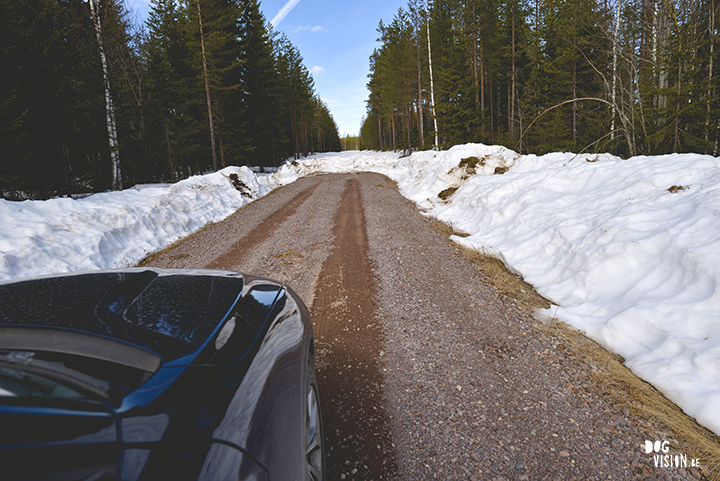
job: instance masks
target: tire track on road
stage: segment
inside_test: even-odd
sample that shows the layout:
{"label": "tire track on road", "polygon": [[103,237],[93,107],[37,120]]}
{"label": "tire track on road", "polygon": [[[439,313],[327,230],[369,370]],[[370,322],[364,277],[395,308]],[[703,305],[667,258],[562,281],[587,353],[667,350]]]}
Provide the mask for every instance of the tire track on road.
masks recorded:
{"label": "tire track on road", "polygon": [[378,356],[383,344],[382,333],[374,298],[375,284],[368,254],[368,243],[358,179],[354,176],[346,181],[346,188],[336,214],[334,227],[335,243],[321,270],[312,311],[318,356],[318,380],[325,423],[328,479],[387,479],[397,474],[395,454],[390,433],[390,424],[383,405],[381,368]]}
{"label": "tire track on road", "polygon": [[242,261],[247,252],[261,244],[266,239],[274,235],[278,227],[287,219],[293,216],[297,211],[312,195],[322,182],[318,182],[307,189],[299,193],[282,207],[274,212],[266,219],[249,232],[248,234],[240,239],[228,250],[205,267],[212,269],[239,269],[242,264]]}

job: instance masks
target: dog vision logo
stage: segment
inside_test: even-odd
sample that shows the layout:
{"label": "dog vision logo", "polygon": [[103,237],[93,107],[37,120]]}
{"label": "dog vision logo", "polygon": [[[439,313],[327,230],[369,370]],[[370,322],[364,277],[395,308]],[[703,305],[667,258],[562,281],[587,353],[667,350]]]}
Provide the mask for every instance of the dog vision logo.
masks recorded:
{"label": "dog vision logo", "polygon": [[674,454],[670,454],[670,445],[668,441],[653,441],[645,440],[644,444],[645,454],[653,454],[654,466],[660,468],[675,468],[700,467],[700,459],[690,458],[685,454],[680,453]]}

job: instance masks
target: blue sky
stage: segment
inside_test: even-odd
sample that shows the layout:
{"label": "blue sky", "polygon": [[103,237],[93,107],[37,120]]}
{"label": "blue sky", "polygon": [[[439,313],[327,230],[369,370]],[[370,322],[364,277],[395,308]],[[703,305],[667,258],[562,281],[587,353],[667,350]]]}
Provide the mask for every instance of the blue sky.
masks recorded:
{"label": "blue sky", "polygon": [[[399,9],[407,6],[407,0],[359,0],[355,1],[331,0],[261,0],[260,6],[267,21],[275,20],[274,29],[284,32],[300,52],[315,81],[315,91],[327,104],[338,126],[341,136],[346,134],[355,135],[359,132],[361,120],[365,112],[365,104],[368,94],[367,87],[370,55],[379,44],[376,40],[379,34],[376,29],[381,18],[387,24]],[[147,13],[149,0],[127,0],[129,6],[137,11],[143,19]]]}

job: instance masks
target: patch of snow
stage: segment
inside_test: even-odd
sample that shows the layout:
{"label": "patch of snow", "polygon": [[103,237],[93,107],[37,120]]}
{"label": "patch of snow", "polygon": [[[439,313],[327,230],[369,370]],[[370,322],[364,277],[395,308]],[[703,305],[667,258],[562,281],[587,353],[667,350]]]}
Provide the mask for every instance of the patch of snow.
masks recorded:
{"label": "patch of snow", "polygon": [[252,198],[262,197],[274,187],[269,178],[260,179],[245,167],[229,167],[215,173],[191,177],[175,184],[158,184],[139,186],[121,191],[96,194],[81,199],[61,198],[39,201],[12,202],[0,199],[0,216],[3,226],[0,232],[0,279],[9,279],[82,270],[103,269],[133,265],[150,253],[157,251],[213,222],[217,222],[228,216],[251,200],[233,187],[229,175],[234,173],[249,188]]}

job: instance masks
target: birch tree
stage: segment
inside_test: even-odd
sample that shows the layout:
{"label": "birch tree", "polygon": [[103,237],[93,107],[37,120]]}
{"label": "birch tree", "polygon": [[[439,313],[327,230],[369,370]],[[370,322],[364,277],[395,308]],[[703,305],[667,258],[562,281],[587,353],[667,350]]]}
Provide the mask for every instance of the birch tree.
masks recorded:
{"label": "birch tree", "polygon": [[618,75],[619,36],[620,32],[620,1],[617,0],[615,7],[615,24],[613,42],[612,86],[611,96],[612,108],[612,117],[610,131],[610,138],[615,139],[615,123],[617,99],[616,98]]}
{"label": "birch tree", "polygon": [[103,44],[99,2],[95,0],[88,0],[95,29],[102,67],[105,93],[106,126],[107,128],[111,162],[111,186],[112,190],[122,190],[122,179],[119,153],[117,129],[110,87],[107,61]]}
{"label": "birch tree", "polygon": [[427,40],[428,46],[428,58],[430,82],[431,100],[431,111],[433,119],[434,133],[434,148],[439,150],[437,114],[435,107],[434,82],[432,64],[432,54],[430,38],[430,18],[427,0],[425,1],[426,19]]}

